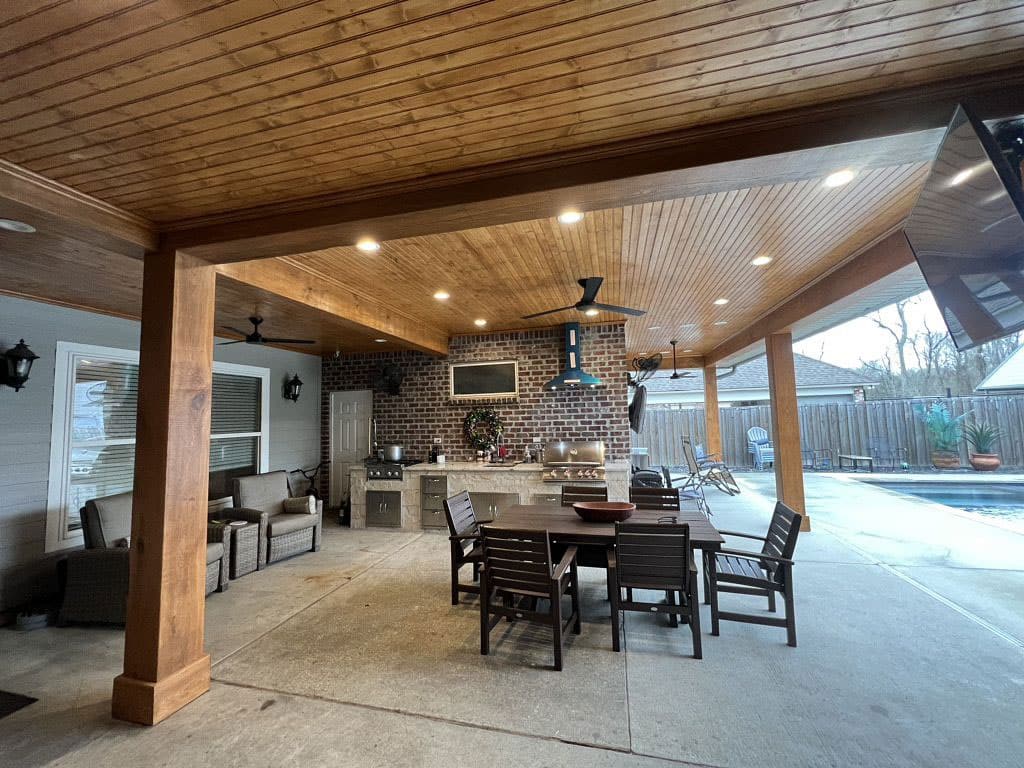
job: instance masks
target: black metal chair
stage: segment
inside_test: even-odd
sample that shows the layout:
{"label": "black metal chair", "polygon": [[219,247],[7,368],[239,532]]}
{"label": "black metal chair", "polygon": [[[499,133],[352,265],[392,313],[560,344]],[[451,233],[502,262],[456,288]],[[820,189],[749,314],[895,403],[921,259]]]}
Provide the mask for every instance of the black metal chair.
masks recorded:
{"label": "black metal chair", "polygon": [[893,446],[887,437],[870,437],[868,441],[868,453],[872,457],[874,466],[879,469],[887,469],[894,471],[907,463],[908,450],[904,447]]}
{"label": "black metal chair", "polygon": [[[722,549],[707,556],[706,585],[711,605],[712,635],[719,635],[719,622],[723,620],[782,627],[786,628],[788,644],[793,647],[797,646],[794,609],[792,565],[795,548],[803,516],[779,501],[775,507],[768,533],[764,536],[721,530],[722,535],[740,537],[763,541],[763,545],[759,553],[733,549]],[[719,611],[719,592],[734,593],[767,597],[769,611],[776,612],[776,591],[784,596],[785,618]]]}
{"label": "black metal chair", "polygon": [[608,501],[608,492],[606,486],[593,486],[583,485],[579,486],[563,485],[561,489],[561,506],[566,507],[571,506],[577,502]]}
{"label": "black metal chair", "polygon": [[687,474],[673,476],[669,467],[662,467],[667,487],[675,487],[683,500],[693,501],[697,506],[699,510],[710,516],[711,510],[704,493],[703,487],[706,481],[705,475],[698,464],[692,446],[687,439],[683,439],[683,451],[686,464],[684,470]]}
{"label": "black metal chair", "polygon": [[[460,592],[479,594],[480,589],[477,584],[482,553],[479,541],[479,525],[467,490],[443,501],[448,528],[451,551],[451,593],[452,605],[458,605]],[[462,566],[472,564],[473,584],[464,584],[459,581],[459,576]]]}
{"label": "black metal chair", "polygon": [[[611,588],[613,648],[617,653],[620,649],[620,612],[625,611],[651,612],[668,614],[671,627],[678,627],[680,619],[690,626],[695,659],[702,658],[699,605],[697,590],[697,571],[689,536],[688,524],[632,523],[616,523],[616,548],[608,550],[608,577]],[[666,601],[657,603],[633,600],[634,589],[654,590],[665,593]],[[626,599],[621,593],[626,589]]]}
{"label": "black metal chair", "polygon": [[[553,565],[548,533],[497,529],[484,525],[481,529],[482,558],[480,604],[481,655],[488,655],[490,650],[489,631],[505,617],[510,621],[524,619],[550,626],[553,632],[554,668],[559,672],[563,666],[564,635],[570,627],[575,635],[581,632],[579,585],[575,546],[568,546],[557,565]],[[571,612],[563,621],[562,598],[567,595],[571,598]],[[547,611],[537,610],[539,600],[546,601]],[[499,605],[492,601],[497,595],[503,600]]]}

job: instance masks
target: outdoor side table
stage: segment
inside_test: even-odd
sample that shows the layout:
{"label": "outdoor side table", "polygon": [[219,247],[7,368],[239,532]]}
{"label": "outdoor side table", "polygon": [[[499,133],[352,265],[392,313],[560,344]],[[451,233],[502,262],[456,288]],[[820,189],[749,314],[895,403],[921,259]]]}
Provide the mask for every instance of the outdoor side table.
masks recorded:
{"label": "outdoor side table", "polygon": [[259,524],[240,521],[233,521],[227,525],[231,528],[230,545],[231,550],[229,575],[231,579],[237,579],[256,570],[258,565],[259,547]]}

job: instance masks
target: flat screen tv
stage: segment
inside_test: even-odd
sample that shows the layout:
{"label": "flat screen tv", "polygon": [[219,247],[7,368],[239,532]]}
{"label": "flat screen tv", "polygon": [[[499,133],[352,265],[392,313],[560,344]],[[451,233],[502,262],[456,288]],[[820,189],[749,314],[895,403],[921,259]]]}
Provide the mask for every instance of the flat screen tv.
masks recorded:
{"label": "flat screen tv", "polygon": [[928,178],[905,227],[905,233],[958,351],[963,351],[1024,328],[1024,196],[1018,172],[1003,153],[989,129],[962,104],[957,109],[943,139]]}

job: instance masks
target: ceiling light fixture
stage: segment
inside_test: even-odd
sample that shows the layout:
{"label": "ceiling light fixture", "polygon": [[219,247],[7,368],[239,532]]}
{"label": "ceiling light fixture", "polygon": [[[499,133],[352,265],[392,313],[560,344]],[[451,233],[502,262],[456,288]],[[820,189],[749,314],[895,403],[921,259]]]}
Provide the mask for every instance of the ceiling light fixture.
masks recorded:
{"label": "ceiling light fixture", "polygon": [[374,341],[377,343],[386,343],[387,340],[383,338],[376,338]]}
{"label": "ceiling light fixture", "polygon": [[487,320],[481,318],[479,319],[474,320],[474,324],[479,327],[483,327],[487,325]]}
{"label": "ceiling light fixture", "polygon": [[764,266],[772,262],[772,257],[763,255],[759,255],[752,259],[750,263],[754,266]]}
{"label": "ceiling light fixture", "polygon": [[855,170],[849,169],[845,169],[835,172],[827,176],[824,181],[824,186],[831,188],[842,186],[852,181],[856,174]]}
{"label": "ceiling light fixture", "polygon": [[713,303],[718,306],[723,306],[729,303],[729,299],[725,298],[719,298],[715,299]]}
{"label": "ceiling light fixture", "polygon": [[558,215],[558,220],[564,224],[573,224],[577,223],[583,219],[585,215],[581,212],[576,210],[567,210]]}
{"label": "ceiling light fixture", "polygon": [[684,353],[692,353],[693,351],[693,349],[692,348],[688,348],[683,350]]}
{"label": "ceiling light fixture", "polygon": [[649,325],[648,330],[652,331],[661,329],[661,326],[650,326]]}
{"label": "ceiling light fixture", "polygon": [[32,233],[36,232],[36,227],[21,221],[9,219],[0,219],[0,229],[21,233]]}
{"label": "ceiling light fixture", "polygon": [[584,315],[592,317],[599,314],[600,310],[593,308],[589,308],[584,311]]}
{"label": "ceiling light fixture", "polygon": [[356,243],[356,247],[363,252],[370,253],[378,251],[381,247],[380,243],[372,239],[367,238],[363,238]]}
{"label": "ceiling light fixture", "polygon": [[449,299],[451,295],[447,292],[442,290],[434,293],[433,298],[443,301]]}
{"label": "ceiling light fixture", "polygon": [[721,320],[722,321],[717,321],[713,323],[716,326],[723,326],[727,324],[727,321]]}

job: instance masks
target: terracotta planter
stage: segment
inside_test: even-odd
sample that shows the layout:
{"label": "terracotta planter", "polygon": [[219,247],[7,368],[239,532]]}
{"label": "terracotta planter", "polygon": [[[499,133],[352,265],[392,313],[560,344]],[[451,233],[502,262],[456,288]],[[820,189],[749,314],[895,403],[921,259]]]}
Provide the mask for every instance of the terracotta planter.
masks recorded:
{"label": "terracotta planter", "polygon": [[961,465],[958,453],[943,451],[933,451],[930,458],[934,467],[938,469],[959,469]]}
{"label": "terracotta planter", "polygon": [[1001,461],[998,454],[989,454],[971,453],[969,456],[969,462],[974,470],[979,471],[996,471],[1001,465]]}

